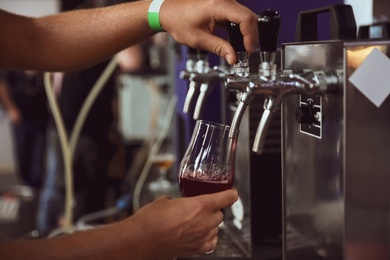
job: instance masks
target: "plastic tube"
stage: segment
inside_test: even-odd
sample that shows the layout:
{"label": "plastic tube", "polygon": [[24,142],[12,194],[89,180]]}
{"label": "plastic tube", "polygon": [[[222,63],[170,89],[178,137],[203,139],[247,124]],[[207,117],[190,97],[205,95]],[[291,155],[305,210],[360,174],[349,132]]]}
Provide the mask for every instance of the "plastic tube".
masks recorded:
{"label": "plastic tube", "polygon": [[69,145],[68,137],[61,113],[53,90],[51,82],[51,75],[48,71],[44,75],[44,83],[46,92],[48,99],[49,104],[56,124],[63,156],[64,165],[65,173],[65,190],[66,194],[65,199],[65,208],[64,225],[63,229],[67,232],[72,232],[72,227],[73,205],[74,200],[73,179],[73,171],[72,167],[73,163]]}
{"label": "plastic tube", "polygon": [[51,79],[51,73],[47,72],[44,75],[45,88],[49,103],[56,125],[59,136],[61,148],[63,154],[63,158],[65,171],[65,191],[64,228],[63,226],[64,231],[70,233],[74,231],[73,222],[74,194],[73,179],[73,157],[81,130],[88,114],[92,106],[98,95],[113,72],[118,62],[118,55],[115,55],[111,60],[92,88],[85,101],[79,113],[74,126],[70,139],[68,137],[61,113],[53,89]]}

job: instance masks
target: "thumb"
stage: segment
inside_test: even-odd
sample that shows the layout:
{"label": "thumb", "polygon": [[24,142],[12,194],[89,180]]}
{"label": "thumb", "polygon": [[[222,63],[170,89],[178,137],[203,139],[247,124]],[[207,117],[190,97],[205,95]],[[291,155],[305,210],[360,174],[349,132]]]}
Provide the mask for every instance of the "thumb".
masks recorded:
{"label": "thumb", "polygon": [[202,31],[198,33],[198,35],[199,39],[203,39],[200,43],[199,49],[201,49],[206,50],[226,59],[229,64],[232,65],[236,63],[237,59],[236,53],[234,49],[228,41],[213,34]]}
{"label": "thumb", "polygon": [[229,189],[224,191],[211,194],[203,195],[200,196],[202,200],[206,200],[204,201],[209,205],[211,209],[215,210],[219,210],[230,206],[235,203],[238,199],[238,193],[236,189]]}

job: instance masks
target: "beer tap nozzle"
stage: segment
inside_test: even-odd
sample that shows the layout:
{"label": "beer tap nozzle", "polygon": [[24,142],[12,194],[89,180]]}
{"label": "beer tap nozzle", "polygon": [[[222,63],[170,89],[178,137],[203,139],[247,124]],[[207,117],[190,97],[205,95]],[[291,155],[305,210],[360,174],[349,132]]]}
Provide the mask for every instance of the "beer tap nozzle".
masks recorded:
{"label": "beer tap nozzle", "polygon": [[[193,118],[194,119],[196,120],[200,118],[203,106],[204,101],[209,89],[209,84],[211,83],[207,81],[209,80],[202,80],[202,82],[200,86],[199,95],[197,99],[194,111]],[[206,74],[209,73],[210,69],[208,61],[208,55],[207,51],[201,50],[198,53],[199,56],[199,60],[197,64],[197,72],[202,74]]]}
{"label": "beer tap nozzle", "polygon": [[203,107],[203,105],[204,101],[209,89],[209,83],[202,83],[200,87],[200,91],[195,107],[193,117],[193,119],[197,120],[200,118]]}
{"label": "beer tap nozzle", "polygon": [[196,74],[199,69],[200,65],[198,64],[199,60],[198,50],[190,47],[189,46],[187,54],[186,69],[186,71],[181,71],[180,78],[183,78],[182,79],[186,78],[190,81],[189,86],[189,88],[185,99],[183,107],[183,111],[184,113],[188,113],[193,102],[195,93],[197,89],[197,83],[195,80]]}
{"label": "beer tap nozzle", "polygon": [[[239,129],[242,119],[243,116],[247,107],[251,102],[253,98],[253,96],[251,92],[246,92],[242,93],[236,110],[233,117],[231,125],[231,129],[233,130],[235,129]],[[233,137],[234,133],[233,131],[230,132],[231,136],[229,137]]]}
{"label": "beer tap nozzle", "polygon": [[264,111],[263,113],[259,123],[257,132],[255,136],[253,148],[252,147],[253,152],[260,154],[263,152],[265,144],[266,139],[264,134],[267,130],[268,129],[273,117],[273,111],[272,111],[274,104],[274,98],[270,97],[265,99],[263,109],[264,107]]}
{"label": "beer tap nozzle", "polygon": [[189,88],[187,92],[186,98],[185,99],[183,107],[183,111],[184,113],[188,113],[190,109],[193,99],[197,87],[197,83],[194,80],[190,79]]}

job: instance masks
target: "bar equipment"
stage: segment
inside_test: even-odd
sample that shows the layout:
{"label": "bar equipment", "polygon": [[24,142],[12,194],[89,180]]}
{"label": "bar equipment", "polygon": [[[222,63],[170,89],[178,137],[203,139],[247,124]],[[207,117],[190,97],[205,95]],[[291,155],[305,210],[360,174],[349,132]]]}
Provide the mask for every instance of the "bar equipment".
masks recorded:
{"label": "bar equipment", "polygon": [[[183,108],[183,113],[189,113],[195,99],[196,97],[196,101],[193,113],[193,119],[197,120],[201,118],[203,108],[206,97],[211,90],[212,86],[220,82],[224,82],[225,77],[226,73],[226,69],[222,66],[215,66],[214,68],[210,68],[208,60],[208,53],[203,50],[196,50],[192,48],[188,48],[188,52],[186,66],[186,70],[181,71],[180,76],[181,79],[186,79],[190,81],[189,88],[185,100]],[[194,56],[197,57],[194,63]],[[191,66],[195,63],[194,67]]]}
{"label": "bar equipment", "polygon": [[[259,64],[263,61],[273,68],[279,62],[279,58],[276,54],[279,29],[281,22],[281,18],[278,12],[273,10],[267,10],[259,15],[259,27],[260,47],[245,61],[246,57],[239,53],[244,51],[242,35],[238,27],[233,24],[229,23],[227,27],[230,42],[236,51],[239,59],[232,72],[226,75],[226,79],[234,83],[226,88],[226,106],[225,110],[227,122],[231,122],[233,126],[240,129],[236,155],[236,173],[235,182],[242,200],[244,220],[248,217],[248,221],[243,221],[244,228],[248,231],[250,247],[250,259],[281,259],[281,235],[282,231],[281,194],[281,172],[280,113],[276,111],[274,117],[270,119],[267,140],[264,144],[264,151],[261,155],[251,152],[251,148],[256,132],[256,126],[260,119],[263,109],[261,105],[264,101],[264,97],[254,93],[250,87],[251,78],[258,78]],[[245,73],[242,72],[241,67],[246,68]],[[273,34],[264,34],[270,30]]]}
{"label": "bar equipment", "polygon": [[[253,96],[258,95],[258,96],[271,93],[277,88],[268,87],[266,91],[268,93],[262,92],[263,88],[258,87],[256,82],[260,81],[266,84],[275,84],[276,77],[276,66],[275,61],[278,35],[281,21],[280,16],[276,11],[268,10],[261,15],[260,14],[258,21],[260,48],[260,59],[259,74],[257,75],[252,74],[243,76],[239,73],[229,74],[226,78],[226,88],[230,90],[235,90],[242,94],[236,112],[232,121],[232,128],[239,128],[243,116],[247,107],[253,101]],[[254,151],[261,153],[264,145],[267,127],[272,119],[273,107],[277,107],[274,104],[275,101],[273,97],[270,97],[265,100],[264,107],[265,110],[259,125],[254,144]],[[242,51],[241,46],[231,39],[230,39],[238,54]],[[235,32],[228,35],[240,35],[239,28],[231,26],[229,30]],[[239,61],[239,65],[243,62]]]}
{"label": "bar equipment", "polygon": [[[390,177],[386,160],[390,152],[389,122],[386,115],[390,112],[390,104],[388,100],[376,105],[372,95],[376,95],[384,99],[388,94],[378,89],[389,89],[382,73],[388,71],[389,40],[354,40],[352,32],[356,33],[352,9],[345,5],[301,12],[297,29],[298,39],[304,42],[295,44],[286,44],[283,48],[283,69],[302,69],[325,70],[329,68],[338,72],[339,84],[337,92],[313,95],[306,92],[298,96],[291,96],[284,99],[282,109],[283,137],[284,219],[284,252],[287,259],[310,259],[314,257],[326,259],[389,259],[389,203]],[[310,32],[316,23],[313,19],[321,12],[330,12],[333,41],[318,42]],[[292,111],[297,111],[298,121],[291,118]],[[365,92],[364,87],[370,86]]]}
{"label": "bar equipment", "polygon": [[[386,98],[390,92],[388,73],[390,69],[389,50],[390,41],[386,39],[356,39],[356,26],[352,9],[350,5],[335,5],[299,13],[297,27],[297,42],[283,44],[281,50],[281,69],[277,70],[262,57],[258,74],[243,78],[234,74],[226,76],[226,88],[243,93],[232,124],[233,128],[239,126],[247,105],[252,102],[251,96],[265,96],[264,112],[259,124],[252,151],[259,153],[263,152],[264,142],[270,120],[281,108],[282,128],[282,180],[283,202],[283,259],[347,259],[389,259],[390,238],[389,215],[390,176],[387,161],[390,155],[390,122],[388,118],[390,111],[390,100]],[[330,40],[318,41],[317,36],[317,24],[318,14],[329,13],[330,23]]]}
{"label": "bar equipment", "polygon": [[[197,56],[198,51],[196,49],[189,47],[187,52],[186,69],[185,71],[181,72],[180,77],[181,78],[185,78],[189,80],[190,82],[188,91],[185,100],[183,108],[183,113],[188,113],[192,104],[193,99],[194,101],[194,96],[197,89],[197,83],[198,82],[194,81],[195,73],[197,72],[197,68],[196,66],[198,59],[198,54]],[[201,63],[204,64],[204,62]]]}

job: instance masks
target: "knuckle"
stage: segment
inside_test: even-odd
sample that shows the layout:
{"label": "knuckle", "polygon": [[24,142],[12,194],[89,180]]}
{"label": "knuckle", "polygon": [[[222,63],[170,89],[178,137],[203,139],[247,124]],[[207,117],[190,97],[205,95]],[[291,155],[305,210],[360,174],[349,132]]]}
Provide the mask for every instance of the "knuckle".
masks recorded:
{"label": "knuckle", "polygon": [[210,0],[209,3],[210,5],[214,7],[217,6],[223,6],[224,3],[225,5],[225,0]]}
{"label": "knuckle", "polygon": [[220,56],[222,55],[223,45],[222,43],[219,43],[214,47],[213,52]]}
{"label": "knuckle", "polygon": [[220,224],[224,219],[224,215],[222,211],[218,211],[216,214],[217,214],[216,219],[217,217],[217,222],[218,220]]}

